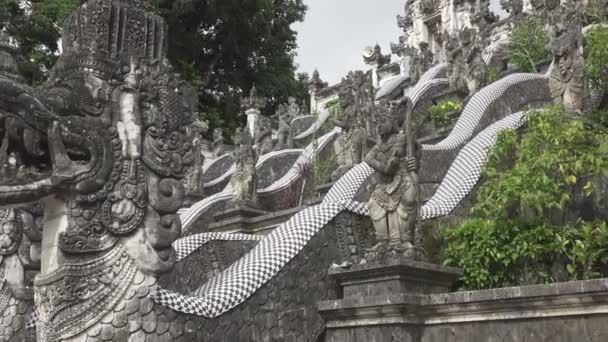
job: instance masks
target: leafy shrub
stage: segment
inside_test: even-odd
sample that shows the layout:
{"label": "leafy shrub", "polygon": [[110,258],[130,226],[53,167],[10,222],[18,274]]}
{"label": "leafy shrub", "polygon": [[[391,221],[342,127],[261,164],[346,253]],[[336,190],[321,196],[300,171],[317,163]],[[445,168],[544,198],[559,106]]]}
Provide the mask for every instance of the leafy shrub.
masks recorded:
{"label": "leafy shrub", "polygon": [[567,270],[572,280],[587,280],[603,276],[601,268],[608,260],[608,227],[606,222],[595,222],[593,223],[584,223],[578,228],[569,228],[562,234],[557,237],[560,244],[561,251],[568,259]]}
{"label": "leafy shrub", "polygon": [[608,90],[608,27],[595,27],[588,32],[586,36],[588,46],[587,50],[588,54],[586,60],[587,72],[591,83],[600,89]]}
{"label": "leafy shrub", "polygon": [[551,106],[544,110],[530,113],[526,132],[521,137],[513,130],[500,133],[496,145],[490,153],[483,173],[485,180],[479,191],[477,203],[473,209],[474,217],[461,225],[444,231],[447,245],[442,258],[445,264],[464,268],[463,286],[469,289],[477,289],[531,283],[555,281],[551,271],[553,265],[565,259],[570,279],[586,279],[601,275],[601,266],[608,258],[608,230],[605,223],[569,222],[567,213],[577,189],[583,189],[586,196],[592,196],[593,184],[586,180],[591,175],[598,175],[608,168],[605,152],[608,146],[608,134],[585,125],[579,120],[567,120],[562,107]]}
{"label": "leafy shrub", "polygon": [[431,118],[433,122],[436,127],[444,127],[448,126],[451,122],[450,113],[455,112],[460,112],[463,108],[463,104],[459,102],[443,101],[439,103],[432,106],[430,110],[431,112]]}
{"label": "leafy shrub", "polygon": [[548,53],[546,46],[548,41],[548,37],[545,31],[543,21],[539,18],[530,18],[521,21],[515,25],[512,31],[512,38],[511,43],[508,49],[508,54],[511,61],[514,65],[523,71],[528,72],[538,72],[537,65],[545,59]]}

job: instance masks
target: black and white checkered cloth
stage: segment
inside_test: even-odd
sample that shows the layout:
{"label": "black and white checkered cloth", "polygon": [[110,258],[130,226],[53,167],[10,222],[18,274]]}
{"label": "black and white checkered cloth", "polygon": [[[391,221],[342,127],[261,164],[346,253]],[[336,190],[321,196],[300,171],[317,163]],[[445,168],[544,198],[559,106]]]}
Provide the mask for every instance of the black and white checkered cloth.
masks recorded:
{"label": "black and white checkered cloth", "polygon": [[216,232],[212,233],[202,233],[182,238],[175,241],[172,245],[177,254],[177,261],[180,261],[188,256],[210,241],[259,241],[263,239],[263,236],[259,235],[243,234],[219,233]]}
{"label": "black and white checkered cloth", "polygon": [[358,189],[373,172],[372,168],[364,163],[355,167],[338,181],[329,192],[321,204],[305,209],[277,228],[263,239],[260,243],[242,258],[190,295],[185,295],[161,289],[152,296],[156,302],[177,311],[211,318],[216,317],[242,303],[273,277],[292,259],[299,253],[313,236],[341,211],[348,208],[360,212],[365,212],[365,206],[361,203],[351,203]]}
{"label": "black and white checkered cloth", "polygon": [[515,129],[520,127],[525,121],[525,114],[521,112],[509,116],[493,124],[484,130],[462,149],[448,171],[440,186],[433,196],[421,209],[420,214],[422,219],[425,220],[447,215],[466,197],[477,183],[481,175],[482,168],[485,163],[488,152],[494,145],[497,137],[500,132],[507,129]]}
{"label": "black and white checkered cloth", "polygon": [[472,96],[463,111],[451,133],[442,141],[434,145],[423,145],[423,150],[449,150],[457,148],[461,146],[468,141],[473,135],[482,118],[487,112],[488,106],[501,97],[512,87],[519,87],[521,83],[548,77],[545,75],[520,73],[510,75],[481,89],[479,92]]}

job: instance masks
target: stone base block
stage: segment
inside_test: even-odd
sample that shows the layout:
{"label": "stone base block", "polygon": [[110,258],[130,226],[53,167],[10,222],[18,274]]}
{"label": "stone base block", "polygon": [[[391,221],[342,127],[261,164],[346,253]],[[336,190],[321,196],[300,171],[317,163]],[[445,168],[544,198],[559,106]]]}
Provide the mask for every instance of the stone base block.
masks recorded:
{"label": "stone base block", "polygon": [[444,293],[449,292],[452,286],[462,275],[462,270],[427,263],[403,260],[390,260],[360,265],[354,265],[347,269],[337,268],[330,270],[329,274],[336,282],[343,295],[343,298],[360,297],[367,297],[400,294],[421,294]]}

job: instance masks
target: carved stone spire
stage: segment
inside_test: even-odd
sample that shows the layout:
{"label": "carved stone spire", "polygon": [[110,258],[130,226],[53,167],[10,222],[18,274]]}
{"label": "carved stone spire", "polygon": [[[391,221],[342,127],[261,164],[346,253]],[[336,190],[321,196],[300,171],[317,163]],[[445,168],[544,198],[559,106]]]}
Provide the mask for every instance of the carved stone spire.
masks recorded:
{"label": "carved stone spire", "polygon": [[319,71],[315,69],[312,76],[311,80],[309,83],[309,91],[313,94],[315,94],[322,89],[326,88],[328,85],[328,83],[323,81],[320,76],[320,75]]}

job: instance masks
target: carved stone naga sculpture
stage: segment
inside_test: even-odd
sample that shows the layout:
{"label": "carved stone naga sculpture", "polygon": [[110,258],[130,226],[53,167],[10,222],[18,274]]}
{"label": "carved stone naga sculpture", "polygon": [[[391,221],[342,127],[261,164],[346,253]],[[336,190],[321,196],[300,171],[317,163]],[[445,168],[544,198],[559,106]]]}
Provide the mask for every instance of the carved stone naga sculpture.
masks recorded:
{"label": "carved stone naga sculpture", "polygon": [[146,295],[155,287],[157,276],[173,268],[176,255],[170,244],[180,236],[181,224],[177,212],[183,205],[185,193],[183,178],[193,163],[192,140],[189,127],[195,102],[194,91],[176,75],[167,61],[167,26],[161,17],[145,12],[143,0],[88,0],[66,20],[62,37],[63,51],[44,86],[33,88],[4,73],[0,77],[0,112],[13,128],[0,132],[8,153],[19,153],[27,167],[35,167],[37,178],[22,183],[4,174],[0,180],[0,201],[12,223],[4,229],[10,234],[9,250],[2,254],[3,264],[15,259],[10,252],[18,237],[13,234],[25,217],[10,209],[40,201],[44,208],[40,273],[34,282],[37,339],[41,341],[85,341],[102,335],[116,341],[127,341],[128,337],[165,334],[166,328],[158,325],[152,302]]}

